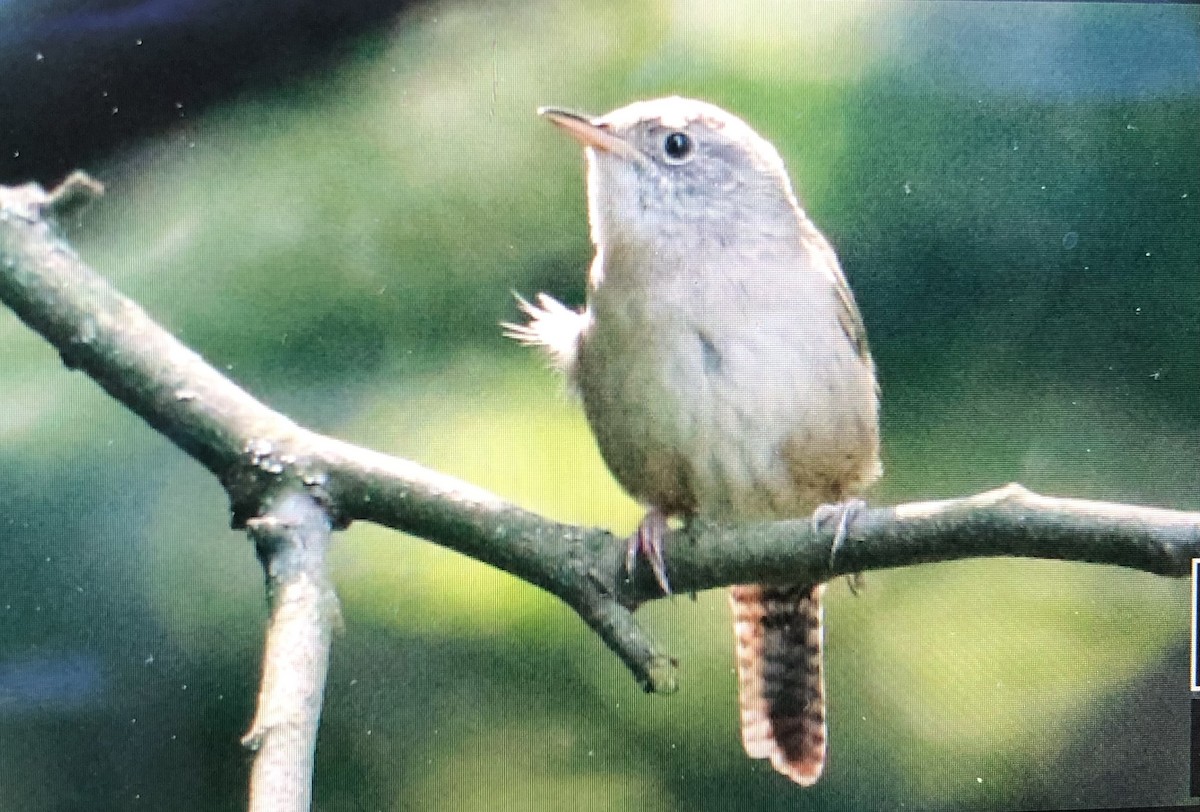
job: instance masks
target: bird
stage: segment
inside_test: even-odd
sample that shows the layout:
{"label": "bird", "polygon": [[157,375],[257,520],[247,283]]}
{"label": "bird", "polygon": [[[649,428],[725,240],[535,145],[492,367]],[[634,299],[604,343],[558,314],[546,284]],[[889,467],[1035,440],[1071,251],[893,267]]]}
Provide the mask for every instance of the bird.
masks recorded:
{"label": "bird", "polygon": [[[646,558],[663,592],[671,592],[662,547],[669,519],[744,522],[841,515],[840,533],[855,497],[880,476],[879,388],[860,313],[832,245],[800,206],[779,151],[737,116],[707,102],[674,96],[635,102],[596,118],[549,106],[538,113],[582,144],[586,155],[588,216],[595,254],[588,275],[586,304],[578,311],[542,292],[532,301],[517,297],[526,322],[506,325],[508,336],[543,349],[574,385],[605,463],[617,481],[648,510],[629,542],[626,563],[631,575],[639,557]],[[817,782],[826,763],[827,737],[823,667],[822,584],[731,586],[742,742],[746,753],[804,787]]]}

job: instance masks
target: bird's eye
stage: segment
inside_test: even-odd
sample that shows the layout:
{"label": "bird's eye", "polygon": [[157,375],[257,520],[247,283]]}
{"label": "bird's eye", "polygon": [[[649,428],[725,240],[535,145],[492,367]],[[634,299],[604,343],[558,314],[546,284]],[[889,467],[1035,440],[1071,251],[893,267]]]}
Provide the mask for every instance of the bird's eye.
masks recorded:
{"label": "bird's eye", "polygon": [[673,163],[681,163],[690,158],[694,150],[694,141],[686,133],[675,131],[667,135],[663,142],[664,153],[669,161]]}

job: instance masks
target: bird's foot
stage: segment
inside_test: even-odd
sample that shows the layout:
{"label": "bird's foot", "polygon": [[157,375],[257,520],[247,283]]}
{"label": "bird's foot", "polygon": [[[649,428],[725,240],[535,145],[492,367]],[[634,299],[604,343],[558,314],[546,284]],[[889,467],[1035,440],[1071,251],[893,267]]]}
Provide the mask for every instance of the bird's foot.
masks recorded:
{"label": "bird's foot", "polygon": [[846,539],[848,523],[858,514],[866,509],[867,503],[859,498],[850,498],[840,502],[820,505],[814,512],[811,519],[813,532],[820,533],[828,523],[836,519],[837,524],[829,555],[829,568],[833,569],[837,552]]}
{"label": "bird's foot", "polygon": [[642,520],[637,529],[629,538],[627,547],[625,565],[627,573],[632,576],[635,570],[638,556],[644,557],[651,567],[657,582],[664,594],[672,594],[666,571],[663,549],[663,541],[668,530],[666,515],[657,509],[651,509]]}

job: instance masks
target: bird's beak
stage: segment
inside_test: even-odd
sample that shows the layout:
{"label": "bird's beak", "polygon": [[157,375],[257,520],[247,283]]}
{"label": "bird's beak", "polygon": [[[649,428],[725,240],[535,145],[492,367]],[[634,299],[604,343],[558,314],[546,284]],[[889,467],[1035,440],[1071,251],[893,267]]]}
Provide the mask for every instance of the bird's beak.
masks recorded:
{"label": "bird's beak", "polygon": [[585,146],[632,160],[641,160],[643,156],[639,150],[627,141],[614,134],[604,126],[594,123],[593,120],[581,114],[559,108],[549,107],[542,107],[537,110],[539,115],[544,117]]}

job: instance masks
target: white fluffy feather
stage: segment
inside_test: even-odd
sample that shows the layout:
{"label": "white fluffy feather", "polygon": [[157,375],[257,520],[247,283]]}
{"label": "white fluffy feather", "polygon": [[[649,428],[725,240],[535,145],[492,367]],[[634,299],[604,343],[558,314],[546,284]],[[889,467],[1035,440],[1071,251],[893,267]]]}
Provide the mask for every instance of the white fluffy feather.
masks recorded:
{"label": "white fluffy feather", "polygon": [[525,345],[540,347],[545,351],[554,366],[574,381],[579,340],[590,319],[588,313],[573,310],[545,293],[538,293],[536,305],[515,293],[519,308],[530,318],[526,324],[502,323],[505,335]]}

